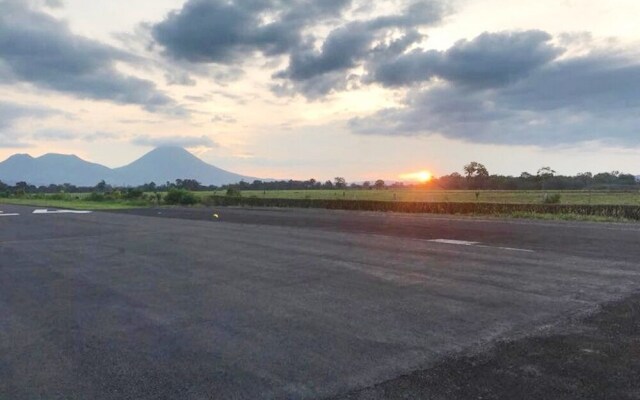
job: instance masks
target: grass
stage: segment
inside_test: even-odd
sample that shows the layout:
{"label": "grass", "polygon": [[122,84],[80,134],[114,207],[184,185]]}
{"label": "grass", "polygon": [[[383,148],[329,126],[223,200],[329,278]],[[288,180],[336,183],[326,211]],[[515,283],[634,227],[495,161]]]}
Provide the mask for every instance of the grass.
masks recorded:
{"label": "grass", "polygon": [[[568,204],[585,205],[589,204],[608,205],[635,205],[640,206],[640,191],[615,192],[611,191],[495,191],[452,190],[394,189],[378,190],[298,190],[260,191],[243,191],[241,196],[246,197],[293,199],[316,199],[320,200],[335,199],[360,200],[423,202],[475,202],[513,204],[542,204],[545,195],[560,194],[560,204]],[[225,196],[226,191],[217,191],[215,192],[197,192],[198,196],[205,197],[211,195]],[[475,197],[478,191],[479,196]]]}
{"label": "grass", "polygon": [[[242,191],[242,198],[289,199],[386,201],[411,202],[479,203],[510,204],[542,204],[545,195],[560,194],[560,204],[583,205],[619,205],[640,206],[640,191],[507,191],[430,190],[412,189],[358,190],[349,189],[345,190],[299,190],[261,191]],[[149,199],[155,196],[146,196],[147,200],[118,200],[88,201],[88,193],[70,194],[61,200],[58,195],[35,195],[23,197],[0,198],[0,204],[11,204],[84,210],[112,210],[152,206],[157,204]],[[624,222],[622,218],[591,215],[571,214],[549,214],[530,212],[512,212],[505,214],[495,214],[496,217],[561,220],[611,222]],[[195,192],[197,197],[207,204],[206,198],[213,195],[225,197],[226,191]]]}
{"label": "grass", "polygon": [[515,212],[508,214],[500,214],[496,217],[501,217],[521,219],[551,220],[571,221],[600,222],[613,222],[617,223],[626,222],[630,223],[638,221],[628,220],[630,219],[612,217],[593,215],[584,215],[568,213],[564,214],[550,214],[544,213],[522,212]]}
{"label": "grass", "polygon": [[147,206],[149,203],[145,203],[124,201],[95,202],[82,200],[66,200],[44,199],[22,198],[0,198],[0,204],[27,205],[27,206],[46,207],[67,209],[88,210],[106,210],[127,209]]}

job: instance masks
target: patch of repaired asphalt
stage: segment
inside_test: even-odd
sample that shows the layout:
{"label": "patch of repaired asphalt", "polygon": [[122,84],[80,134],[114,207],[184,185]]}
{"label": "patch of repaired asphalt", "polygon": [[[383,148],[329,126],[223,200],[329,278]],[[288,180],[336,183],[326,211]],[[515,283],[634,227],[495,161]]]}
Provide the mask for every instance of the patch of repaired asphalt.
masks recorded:
{"label": "patch of repaired asphalt", "polygon": [[371,387],[333,398],[335,400],[416,399],[440,400],[447,399],[640,399],[640,293],[623,300],[605,305],[596,313],[576,322],[563,332],[541,337],[531,337],[509,342],[499,342],[490,349],[475,355],[449,358],[428,369],[415,372]]}

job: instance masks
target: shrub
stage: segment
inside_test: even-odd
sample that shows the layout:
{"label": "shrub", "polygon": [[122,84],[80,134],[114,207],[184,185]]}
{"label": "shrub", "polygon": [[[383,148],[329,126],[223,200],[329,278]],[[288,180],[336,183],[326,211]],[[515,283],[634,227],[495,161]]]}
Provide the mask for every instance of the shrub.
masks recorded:
{"label": "shrub", "polygon": [[470,203],[432,202],[399,202],[355,200],[268,199],[245,197],[209,196],[205,201],[207,205],[216,206],[249,206],[315,208],[372,211],[386,211],[410,213],[468,214],[496,215],[531,214],[577,215],[627,219],[628,220],[640,220],[640,206],[608,205],[537,204]]}
{"label": "shrub", "polygon": [[118,200],[122,198],[122,192],[119,190],[115,190],[107,194],[107,197],[114,200]]}
{"label": "shrub", "polygon": [[229,197],[241,197],[242,195],[240,190],[233,188],[229,188],[226,193],[226,196]]}
{"label": "shrub", "polygon": [[561,195],[558,193],[554,193],[556,194],[547,195],[545,194],[543,201],[544,204],[559,204],[561,200]]}
{"label": "shrub", "polygon": [[133,188],[128,188],[130,189],[127,189],[123,196],[123,198],[127,200],[131,200],[142,199],[144,195],[144,193],[142,190]]}
{"label": "shrub", "polygon": [[104,193],[92,192],[86,197],[87,202],[88,201],[99,202],[105,201],[106,199]]}
{"label": "shrub", "polygon": [[72,197],[69,195],[64,193],[64,192],[60,192],[58,193],[50,194],[49,199],[56,200],[68,200]]}
{"label": "shrub", "polygon": [[175,205],[192,205],[198,203],[198,198],[192,193],[186,190],[182,189],[170,189],[166,196],[165,196],[164,200],[166,204]]}

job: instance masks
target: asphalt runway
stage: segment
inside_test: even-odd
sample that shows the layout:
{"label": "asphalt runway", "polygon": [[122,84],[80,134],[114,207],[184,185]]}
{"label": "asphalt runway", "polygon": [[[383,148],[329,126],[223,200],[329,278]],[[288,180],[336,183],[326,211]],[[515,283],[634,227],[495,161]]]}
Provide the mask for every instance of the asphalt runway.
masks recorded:
{"label": "asphalt runway", "polygon": [[384,398],[386,392],[369,390],[385,383],[401,394],[394,380],[437,365],[446,359],[480,354],[498,344],[570,329],[573,320],[598,311],[600,305],[637,294],[640,282],[640,224],[568,223],[316,210],[240,209],[147,209],[116,213],[73,214],[33,212],[36,208],[0,205],[0,399],[259,399]]}

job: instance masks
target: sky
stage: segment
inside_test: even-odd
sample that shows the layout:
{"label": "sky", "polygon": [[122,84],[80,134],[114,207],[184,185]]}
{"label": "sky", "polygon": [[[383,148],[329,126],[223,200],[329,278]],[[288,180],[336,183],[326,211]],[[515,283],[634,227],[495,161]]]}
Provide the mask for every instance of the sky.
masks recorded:
{"label": "sky", "polygon": [[562,174],[613,171],[640,174],[640,27],[637,23],[640,7],[638,0],[539,0],[535,2],[506,0],[112,0],[103,3],[80,0],[0,0],[0,160],[18,152],[38,156],[50,152],[71,154],[112,167],[124,166],[159,145],[181,145],[211,164],[244,175],[268,178],[329,179],[341,175],[349,181],[392,179],[424,169],[438,175],[459,172],[468,161],[482,162],[491,173],[514,175],[548,166]]}

